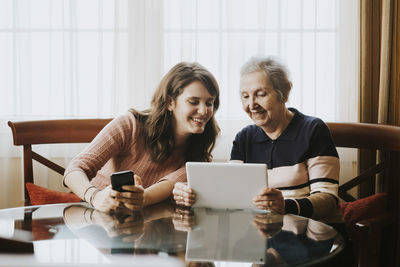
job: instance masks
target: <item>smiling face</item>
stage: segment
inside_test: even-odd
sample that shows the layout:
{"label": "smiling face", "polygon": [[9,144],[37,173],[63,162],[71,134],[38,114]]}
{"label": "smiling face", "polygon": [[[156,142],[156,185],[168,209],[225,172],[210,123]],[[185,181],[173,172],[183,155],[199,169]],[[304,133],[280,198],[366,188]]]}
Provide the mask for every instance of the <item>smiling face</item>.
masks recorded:
{"label": "smiling face", "polygon": [[240,84],[242,106],[245,112],[246,112],[256,125],[262,128],[267,132],[271,129],[275,129],[280,124],[284,117],[286,108],[285,103],[279,100],[278,93],[273,88],[266,76],[263,72],[252,72],[242,76]]}
{"label": "smiling face", "polygon": [[208,91],[202,82],[196,81],[191,83],[183,89],[183,91],[175,100],[171,99],[168,108],[168,110],[172,112],[172,123],[174,131],[175,143],[179,144],[181,140],[185,140],[191,134],[199,134],[203,132],[207,123],[213,115],[215,98]]}

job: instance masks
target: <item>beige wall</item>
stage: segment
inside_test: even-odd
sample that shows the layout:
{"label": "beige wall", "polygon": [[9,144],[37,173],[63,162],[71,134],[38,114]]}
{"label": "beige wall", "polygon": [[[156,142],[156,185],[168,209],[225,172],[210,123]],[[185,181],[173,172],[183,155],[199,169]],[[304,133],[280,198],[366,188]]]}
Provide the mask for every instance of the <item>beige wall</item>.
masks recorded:
{"label": "beige wall", "polygon": [[8,158],[0,157],[0,208],[4,208],[15,207],[23,205],[22,186],[21,160],[18,158]]}

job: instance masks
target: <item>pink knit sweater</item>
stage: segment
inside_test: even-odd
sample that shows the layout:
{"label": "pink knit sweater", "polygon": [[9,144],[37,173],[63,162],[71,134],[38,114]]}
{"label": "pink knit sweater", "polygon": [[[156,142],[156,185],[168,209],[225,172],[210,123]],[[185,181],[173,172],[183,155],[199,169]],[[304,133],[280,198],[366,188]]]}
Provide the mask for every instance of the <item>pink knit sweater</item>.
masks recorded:
{"label": "pink knit sweater", "polygon": [[110,184],[110,175],[114,172],[126,170],[132,170],[141,177],[143,183],[143,187],[146,188],[158,182],[165,180],[169,180],[175,182],[182,181],[186,181],[186,174],[184,157],[182,151],[176,151],[165,161],[161,163],[156,163],[151,160],[150,152],[145,143],[142,132],[142,126],[131,113],[127,113],[114,119],[107,125],[101,131],[89,145],[89,146],[72,160],[68,166],[64,174],[64,179],[71,171],[83,171],[88,177],[93,185],[101,189],[104,188]]}

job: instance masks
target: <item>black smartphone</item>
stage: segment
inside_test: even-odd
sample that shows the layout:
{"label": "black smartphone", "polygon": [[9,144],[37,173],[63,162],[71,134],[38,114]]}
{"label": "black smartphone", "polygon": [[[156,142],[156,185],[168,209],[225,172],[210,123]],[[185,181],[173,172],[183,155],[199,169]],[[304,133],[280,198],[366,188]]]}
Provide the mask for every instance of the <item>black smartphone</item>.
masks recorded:
{"label": "black smartphone", "polygon": [[127,190],[123,190],[122,187],[124,185],[134,185],[134,175],[133,171],[129,170],[128,171],[124,171],[116,172],[111,175],[111,179],[112,189],[120,192],[124,192]]}

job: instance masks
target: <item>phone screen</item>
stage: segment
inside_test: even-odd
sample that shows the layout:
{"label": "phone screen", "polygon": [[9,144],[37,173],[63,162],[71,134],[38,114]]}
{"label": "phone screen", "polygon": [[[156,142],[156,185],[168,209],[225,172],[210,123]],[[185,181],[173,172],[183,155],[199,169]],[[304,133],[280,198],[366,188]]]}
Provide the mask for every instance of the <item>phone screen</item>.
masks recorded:
{"label": "phone screen", "polygon": [[134,175],[133,171],[129,170],[127,171],[123,171],[114,173],[111,175],[111,179],[112,189],[120,192],[124,192],[127,190],[123,190],[122,187],[124,185],[134,185]]}

